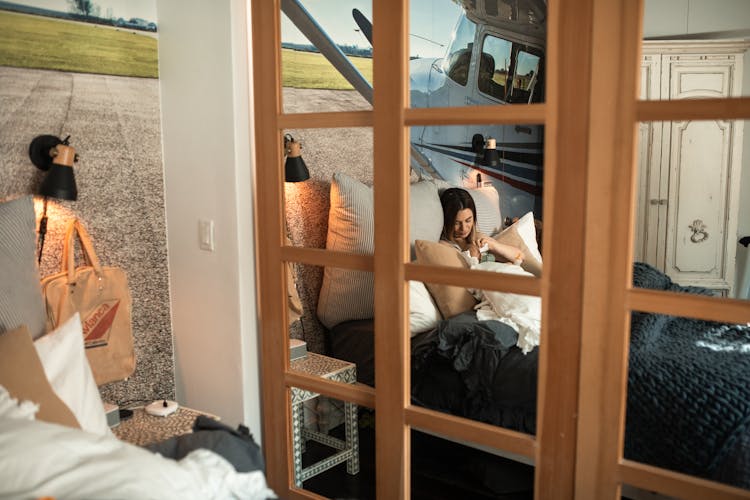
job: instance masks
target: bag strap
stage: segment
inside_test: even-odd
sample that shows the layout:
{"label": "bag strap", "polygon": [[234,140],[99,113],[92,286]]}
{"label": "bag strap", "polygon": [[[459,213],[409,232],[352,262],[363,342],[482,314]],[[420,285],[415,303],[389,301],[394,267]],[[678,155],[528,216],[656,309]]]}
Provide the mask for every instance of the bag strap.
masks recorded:
{"label": "bag strap", "polygon": [[86,230],[77,218],[74,218],[69,221],[67,228],[63,247],[61,267],[61,271],[65,272],[67,271],[69,283],[75,283],[75,255],[74,238],[76,233],[80,241],[83,254],[88,264],[92,266],[98,276],[102,276],[102,270],[98,259],[95,252],[90,238]]}

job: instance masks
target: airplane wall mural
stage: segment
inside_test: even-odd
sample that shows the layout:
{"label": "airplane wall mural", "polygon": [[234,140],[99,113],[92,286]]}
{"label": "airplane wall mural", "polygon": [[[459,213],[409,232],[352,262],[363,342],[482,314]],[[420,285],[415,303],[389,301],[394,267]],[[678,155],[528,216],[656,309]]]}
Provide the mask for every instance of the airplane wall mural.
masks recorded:
{"label": "airplane wall mural", "polygon": [[[546,35],[546,0],[460,0],[461,11],[443,58],[415,58],[410,61],[410,107],[431,107],[509,105],[517,103],[539,103],[544,101],[544,55]],[[535,218],[542,219],[543,166],[544,132],[542,125],[505,125],[413,126],[410,133],[410,166],[420,177],[441,179],[453,184],[472,188],[489,184],[495,186],[500,195],[502,216],[514,218],[533,210]],[[282,11],[307,38],[371,105],[373,94],[372,84],[368,82],[298,0],[281,0]],[[372,24],[357,8],[352,11],[354,23],[372,45]]]}

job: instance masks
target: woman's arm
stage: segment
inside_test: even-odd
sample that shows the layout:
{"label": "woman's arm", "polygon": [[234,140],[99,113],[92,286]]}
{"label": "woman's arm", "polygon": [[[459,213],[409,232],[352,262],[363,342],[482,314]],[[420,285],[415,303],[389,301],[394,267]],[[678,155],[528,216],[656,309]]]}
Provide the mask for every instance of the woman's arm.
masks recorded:
{"label": "woman's arm", "polygon": [[492,238],[485,235],[479,235],[478,242],[480,248],[487,244],[489,250],[499,261],[508,261],[516,264],[520,264],[523,262],[524,256],[523,252],[517,247],[501,243]]}

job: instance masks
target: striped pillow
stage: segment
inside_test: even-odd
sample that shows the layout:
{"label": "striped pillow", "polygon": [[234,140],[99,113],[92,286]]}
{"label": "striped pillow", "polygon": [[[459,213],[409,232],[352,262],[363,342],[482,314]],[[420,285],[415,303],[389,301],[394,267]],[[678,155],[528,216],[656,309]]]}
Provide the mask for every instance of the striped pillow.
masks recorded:
{"label": "striped pillow", "polygon": [[46,312],[39,282],[39,274],[35,257],[36,247],[36,221],[32,197],[29,195],[0,204],[0,277],[0,332],[14,329],[25,324],[34,339],[45,334],[46,322]]}
{"label": "striped pillow", "polygon": [[[326,249],[362,254],[373,254],[374,243],[373,191],[370,187],[342,173],[335,173],[331,184],[329,217]],[[330,267],[325,267],[319,298],[317,313],[322,324],[330,328],[344,321],[373,318],[373,297],[374,280],[373,273]]]}
{"label": "striped pillow", "polygon": [[[326,248],[331,250],[370,255],[374,252],[374,234],[373,193],[372,188],[342,173],[335,173],[331,184],[329,217]],[[319,296],[317,315],[322,324],[329,328],[345,321],[373,318],[374,276],[368,272],[326,267]],[[410,185],[410,239],[413,248],[414,239],[438,241],[442,230],[443,216],[436,185],[430,182],[418,182]]]}

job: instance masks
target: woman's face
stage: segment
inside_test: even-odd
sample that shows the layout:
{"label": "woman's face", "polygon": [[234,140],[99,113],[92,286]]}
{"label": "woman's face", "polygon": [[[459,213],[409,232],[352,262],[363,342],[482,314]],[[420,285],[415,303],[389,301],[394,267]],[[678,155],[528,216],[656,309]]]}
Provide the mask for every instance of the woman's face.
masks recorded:
{"label": "woman's face", "polygon": [[466,208],[457,212],[453,229],[453,239],[465,239],[470,235],[474,224],[474,219],[472,211],[470,208]]}

